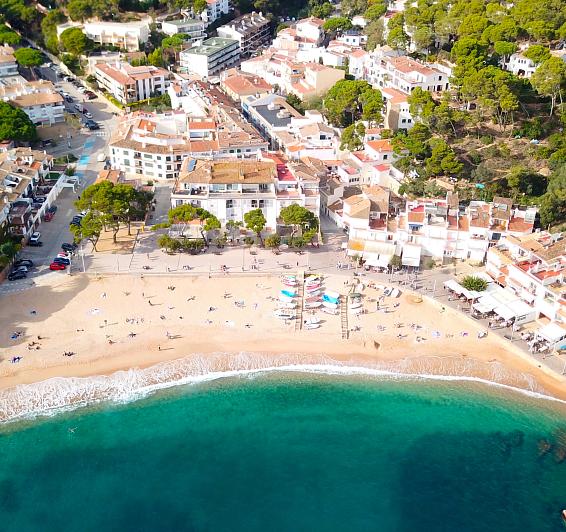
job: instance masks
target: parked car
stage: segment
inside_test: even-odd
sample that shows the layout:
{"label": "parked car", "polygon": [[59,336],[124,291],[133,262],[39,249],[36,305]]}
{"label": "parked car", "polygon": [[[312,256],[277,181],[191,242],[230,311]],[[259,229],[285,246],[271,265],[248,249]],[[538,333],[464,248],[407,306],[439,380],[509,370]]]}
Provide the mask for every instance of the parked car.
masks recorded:
{"label": "parked car", "polygon": [[30,244],[33,242],[37,242],[40,240],[41,234],[40,232],[34,232],[30,237],[29,242]]}
{"label": "parked car", "polygon": [[32,260],[30,259],[20,259],[14,262],[14,267],[24,266],[29,267],[33,267],[34,264]]}
{"label": "parked car", "polygon": [[44,203],[46,200],[47,199],[46,196],[36,196],[32,198],[35,203]]}
{"label": "parked car", "polygon": [[52,206],[48,207],[47,212],[49,212],[55,214],[57,212],[58,208],[56,205],[50,205]]}
{"label": "parked car", "polygon": [[66,252],[61,252],[57,254],[58,259],[59,258],[65,258],[70,260],[71,256],[70,253]]}
{"label": "parked car", "polygon": [[44,220],[45,222],[49,222],[53,219],[54,215],[52,212],[46,212],[46,214],[44,216]]}
{"label": "parked car", "polygon": [[19,265],[21,266],[15,267],[14,266],[13,271],[23,271],[27,273],[28,273],[28,267],[24,265]]}
{"label": "parked car", "polygon": [[84,116],[89,119],[93,119],[93,115],[89,112],[88,111],[84,111]]}
{"label": "parked car", "polygon": [[73,100],[72,96],[68,95],[63,97],[65,98],[65,99],[68,103],[72,103],[74,102],[74,98]]}
{"label": "parked car", "polygon": [[96,97],[97,97],[95,93],[91,91],[87,91],[84,93],[84,97],[88,100],[96,99]]}
{"label": "parked car", "polygon": [[50,270],[55,270],[53,271],[60,270],[64,270],[66,269],[66,265],[58,262],[52,262],[49,267]]}
{"label": "parked car", "polygon": [[78,248],[77,244],[73,243],[63,243],[61,246],[61,248],[65,251],[71,252],[75,250],[76,250],[77,246]]}
{"label": "parked car", "polygon": [[41,241],[29,241],[28,244],[29,246],[34,247],[41,247],[43,246],[43,242]]}
{"label": "parked car", "polygon": [[77,90],[78,90],[78,92],[82,93],[86,92],[87,89],[83,86],[81,86],[83,85],[79,86]]}
{"label": "parked car", "polygon": [[8,280],[11,281],[22,279],[24,279],[27,277],[27,273],[22,271],[14,271],[16,272],[11,272],[8,276]]}
{"label": "parked car", "polygon": [[66,76],[65,75],[64,80],[68,82],[72,82],[74,78],[71,76]]}
{"label": "parked car", "polygon": [[95,130],[100,128],[100,127],[97,123],[90,119],[87,119],[85,122],[85,127],[86,127],[90,130]]}
{"label": "parked car", "polygon": [[71,263],[70,259],[62,257],[55,257],[52,262],[55,263],[60,263],[66,265],[70,265]]}

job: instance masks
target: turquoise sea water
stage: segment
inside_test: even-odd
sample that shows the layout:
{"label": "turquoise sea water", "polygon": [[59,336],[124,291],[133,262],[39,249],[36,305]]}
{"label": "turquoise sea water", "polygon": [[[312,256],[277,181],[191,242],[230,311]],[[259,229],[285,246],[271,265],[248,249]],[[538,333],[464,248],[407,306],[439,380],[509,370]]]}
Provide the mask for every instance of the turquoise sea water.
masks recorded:
{"label": "turquoise sea water", "polygon": [[551,451],[540,457],[539,441],[543,438],[554,444],[559,430],[566,430],[565,406],[532,399],[479,384],[447,382],[407,382],[355,377],[278,373],[246,378],[232,378],[167,390],[126,405],[101,405],[39,420],[6,425],[0,429],[0,529],[4,531],[320,531],[563,531],[560,513],[566,506],[566,465]]}

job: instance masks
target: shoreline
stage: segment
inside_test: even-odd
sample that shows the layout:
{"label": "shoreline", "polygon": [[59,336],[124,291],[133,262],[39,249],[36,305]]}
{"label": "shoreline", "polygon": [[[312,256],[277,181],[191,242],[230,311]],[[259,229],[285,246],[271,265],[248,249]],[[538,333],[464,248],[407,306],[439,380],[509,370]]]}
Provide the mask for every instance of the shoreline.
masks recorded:
{"label": "shoreline", "polygon": [[[25,334],[11,347],[0,351],[0,421],[10,418],[18,411],[23,415],[35,406],[61,403],[57,397],[73,396],[76,403],[81,393],[85,404],[99,400],[100,395],[120,395],[120,386],[126,393],[149,386],[178,383],[179,377],[194,379],[207,374],[237,371],[256,371],[294,365],[338,367],[362,367],[370,371],[384,371],[393,374],[482,380],[566,401],[566,380],[496,335],[480,340],[475,335],[481,328],[470,318],[427,299],[417,304],[409,291],[395,302],[389,301],[391,312],[383,314],[371,310],[378,291],[364,287],[364,304],[369,313],[351,319],[351,324],[361,328],[347,340],[340,339],[340,316],[318,315],[324,322],[319,330],[297,330],[273,317],[273,298],[280,288],[279,278],[209,279],[202,277],[186,279],[131,276],[125,292],[123,276],[94,279],[80,276],[56,278],[57,283],[6,296],[0,319],[4,330],[3,345],[11,340],[6,337],[17,325]],[[28,353],[22,346],[37,336],[41,338],[41,350]],[[327,287],[344,292],[343,278],[328,277]],[[23,353],[22,364],[10,364],[7,358],[18,350]],[[60,356],[68,348],[78,353],[72,357]],[[418,322],[421,337],[408,327]],[[246,301],[243,309],[233,304],[241,298]],[[102,386],[101,391],[87,390],[91,386]],[[385,332],[376,332],[376,325],[385,327]],[[33,306],[28,297],[35,292]]]}

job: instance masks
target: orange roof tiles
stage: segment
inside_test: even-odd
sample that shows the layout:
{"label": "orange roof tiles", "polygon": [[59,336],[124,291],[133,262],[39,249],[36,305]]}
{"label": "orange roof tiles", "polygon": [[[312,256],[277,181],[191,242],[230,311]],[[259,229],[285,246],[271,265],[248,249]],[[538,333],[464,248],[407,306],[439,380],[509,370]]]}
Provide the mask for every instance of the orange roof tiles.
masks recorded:
{"label": "orange roof tiles", "polygon": [[366,142],[366,146],[374,150],[379,152],[386,151],[392,151],[392,147],[389,140],[387,139],[377,139],[379,140],[374,140]]}

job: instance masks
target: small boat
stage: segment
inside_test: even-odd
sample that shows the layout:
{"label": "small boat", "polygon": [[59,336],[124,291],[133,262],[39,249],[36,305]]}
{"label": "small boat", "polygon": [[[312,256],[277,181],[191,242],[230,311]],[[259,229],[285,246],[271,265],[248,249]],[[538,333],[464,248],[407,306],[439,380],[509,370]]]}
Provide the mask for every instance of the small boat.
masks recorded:
{"label": "small boat", "polygon": [[562,518],[566,524],[566,509],[563,509],[562,512]]}
{"label": "small boat", "polygon": [[282,281],[282,284],[285,286],[291,287],[295,287],[299,284],[297,282],[289,281]]}
{"label": "small boat", "polygon": [[279,307],[279,309],[292,309],[296,308],[297,304],[293,301],[288,302],[282,301],[280,301],[278,305]]}
{"label": "small boat", "polygon": [[315,291],[319,291],[321,287],[321,285],[313,285],[311,286],[307,286],[306,285],[305,290],[307,293]]}
{"label": "small boat", "polygon": [[357,308],[350,308],[350,313],[354,314],[355,315],[360,314],[364,312],[364,309],[361,307]]}
{"label": "small boat", "polygon": [[305,324],[320,324],[320,320],[317,316],[313,316],[306,319],[304,320]]}
{"label": "small boat", "polygon": [[281,294],[287,297],[293,298],[297,296],[297,294],[295,291],[287,290],[281,290]]}
{"label": "small boat", "polygon": [[329,314],[333,315],[337,315],[339,310],[326,307],[323,307],[321,310],[326,313]]}
{"label": "small boat", "polygon": [[352,310],[352,309],[356,309],[362,306],[362,302],[359,300],[355,301],[353,301],[348,304],[348,308]]}
{"label": "small boat", "polygon": [[275,317],[279,318],[280,319],[294,319],[294,313],[290,312],[288,310],[280,309],[279,309],[274,312]]}
{"label": "small boat", "polygon": [[304,328],[309,330],[316,329],[320,328],[320,324],[318,323],[308,323],[304,325]]}
{"label": "small boat", "polygon": [[306,302],[304,306],[305,309],[311,309],[318,308],[322,306],[322,302],[318,301],[313,301],[311,302]]}
{"label": "small boat", "polygon": [[323,300],[322,303],[325,308],[335,309],[336,310],[338,309],[338,305],[337,303],[333,303],[326,301]]}
{"label": "small boat", "polygon": [[313,297],[321,295],[319,290],[315,290],[313,291],[309,292],[305,295],[308,297]]}

